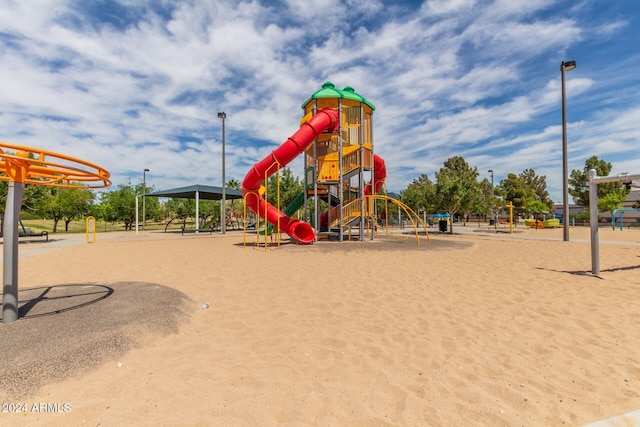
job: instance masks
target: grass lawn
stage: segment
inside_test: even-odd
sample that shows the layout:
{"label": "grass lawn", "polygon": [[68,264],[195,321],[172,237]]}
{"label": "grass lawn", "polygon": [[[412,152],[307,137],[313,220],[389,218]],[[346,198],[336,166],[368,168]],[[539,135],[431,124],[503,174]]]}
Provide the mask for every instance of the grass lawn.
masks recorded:
{"label": "grass lawn", "polygon": [[[23,219],[22,222],[25,228],[31,228],[35,231],[46,231],[53,234],[53,220],[48,220],[36,219],[38,220]],[[69,222],[68,231],[65,231],[65,225],[64,221],[59,221],[57,227],[57,233],[86,233],[86,227],[85,221],[78,220]],[[97,220],[96,225],[96,232],[100,233],[104,232],[125,231],[125,227],[123,223],[114,223]],[[164,231],[166,222],[152,222],[148,221],[144,230],[160,230]],[[169,230],[179,230],[183,224],[174,221],[169,228]],[[135,224],[132,231],[130,232],[135,232]],[[139,228],[142,229],[142,224],[139,224]]]}

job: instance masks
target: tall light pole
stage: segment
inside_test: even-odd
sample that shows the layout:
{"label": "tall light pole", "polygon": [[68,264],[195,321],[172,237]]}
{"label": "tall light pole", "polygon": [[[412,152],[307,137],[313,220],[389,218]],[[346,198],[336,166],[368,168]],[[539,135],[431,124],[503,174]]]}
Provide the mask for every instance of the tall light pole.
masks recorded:
{"label": "tall light pole", "polygon": [[226,193],[225,170],[225,126],[226,112],[218,112],[217,116],[222,120],[222,188],[221,211],[221,215],[220,219],[221,227],[221,233],[224,234],[226,233]]}
{"label": "tall light pole", "polygon": [[149,172],[149,169],[145,168],[143,171],[143,230],[145,230],[146,226],[146,200],[145,196],[146,192],[146,172]]}
{"label": "tall light pole", "polygon": [[563,241],[569,241],[569,211],[568,188],[568,165],[567,146],[566,111],[566,100],[565,77],[565,72],[576,68],[576,61],[562,61],[560,66],[561,76],[562,102],[562,138],[563,174]]}
{"label": "tall light pole", "polygon": [[[493,203],[494,193],[494,171],[491,169],[487,172],[491,174],[491,193],[492,201]],[[496,216],[494,220],[494,225],[497,230],[497,207],[496,209]]]}
{"label": "tall light pole", "polygon": [[491,196],[493,199],[494,195],[494,171],[492,170],[488,170],[488,173],[492,174],[491,175]]}

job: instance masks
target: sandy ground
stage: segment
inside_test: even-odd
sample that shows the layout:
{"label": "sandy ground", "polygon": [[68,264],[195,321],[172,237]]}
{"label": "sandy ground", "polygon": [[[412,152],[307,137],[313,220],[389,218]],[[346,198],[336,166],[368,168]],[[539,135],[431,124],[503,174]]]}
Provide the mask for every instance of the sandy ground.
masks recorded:
{"label": "sandy ground", "polygon": [[0,324],[0,402],[0,425],[200,426],[343,425],[347,426],[406,425],[577,426],[640,408],[640,231],[600,229],[600,277],[591,276],[589,228],[571,228],[571,242],[562,242],[562,230],[527,230],[521,227],[512,235],[468,224],[451,235],[431,231],[431,241],[400,235],[363,242],[321,242],[308,246],[286,244],[270,250],[243,244],[242,233],[187,235],[156,233],[98,235],[97,243],[84,244],[84,236],[52,236],[52,242],[21,244],[19,274],[22,319],[12,324]]}

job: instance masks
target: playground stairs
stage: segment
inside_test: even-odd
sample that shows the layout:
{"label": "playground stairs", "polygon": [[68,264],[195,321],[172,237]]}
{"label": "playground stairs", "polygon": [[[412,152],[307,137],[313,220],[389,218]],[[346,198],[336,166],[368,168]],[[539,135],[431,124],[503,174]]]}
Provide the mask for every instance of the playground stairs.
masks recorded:
{"label": "playground stairs", "polygon": [[[361,219],[361,207],[362,199],[358,198],[349,202],[342,207],[342,228],[341,224],[339,207],[337,206],[331,209],[330,217],[334,218],[329,225],[329,229],[335,229],[339,230],[340,228],[347,229],[354,225],[358,225]],[[368,217],[369,213],[365,202],[365,210],[364,215]]]}
{"label": "playground stairs", "polygon": [[[336,206],[340,204],[340,199],[336,196],[332,194],[328,194],[327,189],[322,187],[318,187],[318,191],[317,193],[320,200],[324,200],[326,202],[331,206]],[[313,188],[306,191],[308,197],[313,197],[314,193]]]}
{"label": "playground stairs", "polygon": [[353,176],[357,175],[360,172],[359,167],[354,167],[356,168],[352,169],[344,174],[343,175],[343,179],[345,180],[349,179]]}

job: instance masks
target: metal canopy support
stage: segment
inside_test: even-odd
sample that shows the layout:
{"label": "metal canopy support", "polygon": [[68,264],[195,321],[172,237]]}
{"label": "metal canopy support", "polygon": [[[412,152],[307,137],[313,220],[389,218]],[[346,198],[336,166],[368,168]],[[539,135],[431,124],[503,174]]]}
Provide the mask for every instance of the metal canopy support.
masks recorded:
{"label": "metal canopy support", "polygon": [[[199,223],[199,191],[195,191],[195,209],[196,213],[195,222],[195,229],[196,234],[199,233],[200,224]],[[222,218],[221,220],[221,225],[222,223]]]}
{"label": "metal canopy support", "polygon": [[139,209],[138,195],[136,195],[135,198],[135,234],[138,235],[139,233],[139,223],[138,219]]}
{"label": "metal canopy support", "polygon": [[18,319],[18,230],[18,224],[24,189],[24,183],[11,181],[8,184],[8,189],[3,226],[3,323],[12,323]]}

